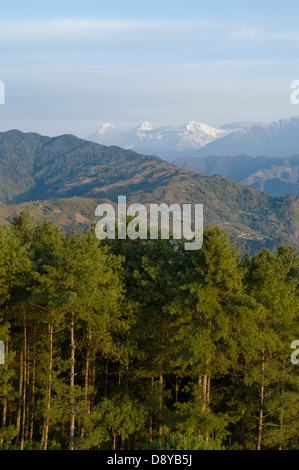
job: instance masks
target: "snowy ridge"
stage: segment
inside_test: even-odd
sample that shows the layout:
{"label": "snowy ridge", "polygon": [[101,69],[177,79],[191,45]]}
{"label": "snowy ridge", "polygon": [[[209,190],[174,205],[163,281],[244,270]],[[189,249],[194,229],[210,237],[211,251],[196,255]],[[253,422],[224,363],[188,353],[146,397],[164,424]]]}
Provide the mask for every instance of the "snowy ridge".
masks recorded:
{"label": "snowy ridge", "polygon": [[88,137],[89,140],[106,145],[116,145],[128,149],[133,149],[137,151],[148,152],[152,153],[156,151],[167,151],[171,150],[180,151],[185,151],[193,149],[198,149],[226,134],[226,131],[215,128],[203,123],[199,123],[195,121],[191,121],[178,127],[157,127],[146,121],[138,126],[127,131],[120,131],[114,126],[108,123],[103,124],[97,132]]}

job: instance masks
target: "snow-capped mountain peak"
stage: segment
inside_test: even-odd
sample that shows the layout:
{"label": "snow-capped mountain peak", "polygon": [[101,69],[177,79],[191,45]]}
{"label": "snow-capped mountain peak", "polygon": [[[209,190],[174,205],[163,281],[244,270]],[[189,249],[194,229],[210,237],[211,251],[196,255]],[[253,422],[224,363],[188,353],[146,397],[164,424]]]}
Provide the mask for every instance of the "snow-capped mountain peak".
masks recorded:
{"label": "snow-capped mountain peak", "polygon": [[89,137],[90,140],[106,145],[117,145],[124,148],[128,148],[145,153],[156,153],[168,151],[185,151],[193,149],[197,149],[213,141],[219,137],[225,134],[225,131],[217,129],[208,125],[194,121],[191,121],[178,127],[163,126],[158,128],[146,120],[135,128],[127,131],[121,131],[110,124],[104,124],[96,133]]}
{"label": "snow-capped mountain peak", "polygon": [[155,127],[155,126],[150,123],[146,121],[145,121],[138,127],[138,131],[150,131],[156,128]]}
{"label": "snow-capped mountain peak", "polygon": [[115,129],[115,126],[109,123],[106,123],[104,124],[98,129],[97,134],[101,135],[106,133],[109,130]]}
{"label": "snow-capped mountain peak", "polygon": [[191,132],[195,133],[199,132],[203,132],[209,135],[216,135],[221,133],[223,134],[226,132],[225,131],[215,128],[203,123],[199,123],[195,121],[191,121],[185,125],[186,129]]}

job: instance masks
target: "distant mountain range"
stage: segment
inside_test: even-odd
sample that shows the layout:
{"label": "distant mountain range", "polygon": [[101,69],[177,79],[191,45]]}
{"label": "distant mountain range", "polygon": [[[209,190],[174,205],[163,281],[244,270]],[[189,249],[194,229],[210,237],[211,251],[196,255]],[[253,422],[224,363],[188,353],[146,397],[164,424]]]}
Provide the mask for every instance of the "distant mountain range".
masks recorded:
{"label": "distant mountain range", "polygon": [[201,158],[189,157],[179,157],[173,163],[204,174],[211,176],[216,174],[231,178],[235,181],[240,183],[263,191],[273,196],[299,195],[299,154],[286,158],[252,157],[245,155],[241,155],[229,157],[210,156]]}
{"label": "distant mountain range", "polygon": [[209,177],[164,161],[157,157],[144,155],[114,146],[108,147],[84,140],[71,135],[64,135],[52,138],[32,133],[25,134],[15,130],[0,134],[0,220],[5,223],[23,210],[28,210],[38,219],[47,218],[68,229],[85,228],[95,221],[94,211],[100,200],[116,202],[119,195],[126,195],[128,202],[155,203],[202,203],[204,207],[204,215],[205,225],[218,225],[238,239],[241,244],[251,250],[258,249],[262,246],[272,247],[279,243],[299,243],[299,197],[274,198],[254,189],[239,184],[228,178],[220,176]]}
{"label": "distant mountain range", "polygon": [[283,119],[267,124],[261,124],[247,127],[228,134],[221,138],[208,144],[201,148],[191,156],[204,157],[211,155],[223,156],[224,155],[230,155],[234,156],[244,154],[256,157],[262,155],[273,157],[286,157],[290,155],[299,154],[299,117],[292,117]]}
{"label": "distant mountain range", "polygon": [[[122,132],[109,124],[104,125],[89,139],[108,145],[113,144],[147,154],[155,154],[166,160],[210,176],[214,174],[230,177],[241,184],[247,185],[265,192],[272,196],[299,195],[299,169],[298,164],[299,146],[299,117],[292,117],[283,119],[267,124],[243,121],[222,125],[219,129],[192,121],[176,128],[170,127],[156,127],[146,121],[132,130]],[[224,158],[223,155],[232,155]]]}
{"label": "distant mountain range", "polygon": [[147,122],[127,131],[121,131],[110,124],[105,124],[95,133],[89,136],[89,140],[105,145],[116,145],[126,149],[131,149],[141,153],[157,155],[168,161],[173,161],[180,156],[203,157],[213,155],[218,156],[229,155],[234,156],[245,154],[253,157],[264,156],[282,158],[299,153],[299,117],[292,117],[269,123],[256,123],[248,121],[242,121],[223,125],[218,129],[205,124],[192,121],[176,128],[172,127],[157,127]]}
{"label": "distant mountain range", "polygon": [[144,122],[138,126],[128,131],[121,131],[114,126],[108,123],[104,124],[97,132],[88,137],[89,140],[105,145],[116,145],[126,149],[132,149],[139,152],[147,154],[162,154],[167,157],[168,152],[172,157],[183,152],[196,149],[196,150],[221,137],[228,132],[223,129],[217,129],[202,123],[191,121],[190,122],[176,128],[172,127],[157,127],[148,122]]}

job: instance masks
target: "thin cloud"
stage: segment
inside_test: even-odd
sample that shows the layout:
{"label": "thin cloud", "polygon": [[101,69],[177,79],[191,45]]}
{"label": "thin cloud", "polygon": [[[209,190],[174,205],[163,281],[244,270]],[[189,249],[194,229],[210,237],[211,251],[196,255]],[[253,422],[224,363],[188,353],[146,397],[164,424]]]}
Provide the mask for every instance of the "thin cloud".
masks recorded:
{"label": "thin cloud", "polygon": [[229,36],[233,38],[242,39],[253,39],[272,40],[276,40],[290,42],[299,42],[299,34],[295,32],[285,32],[283,31],[279,32],[275,32],[265,31],[259,28],[243,28],[229,32]]}
{"label": "thin cloud", "polygon": [[270,35],[270,37],[275,39],[282,40],[290,42],[299,42],[299,35],[296,33],[283,32],[279,33],[274,33]]}
{"label": "thin cloud", "polygon": [[15,22],[8,24],[0,24],[0,41],[6,42],[11,41],[25,41],[58,40],[107,39],[108,36],[129,32],[135,32],[161,29],[166,27],[167,23],[147,22],[138,22],[115,20],[111,21],[107,20],[76,20],[67,19],[63,20],[45,21],[22,23]]}
{"label": "thin cloud", "polygon": [[91,40],[104,41],[115,38],[119,39],[126,40],[127,35],[132,36],[137,35],[142,37],[151,34],[163,34],[166,38],[169,33],[173,37],[177,37],[183,34],[195,34],[199,36],[209,32],[209,25],[202,23],[155,21],[138,21],[116,20],[91,20],[87,19],[81,20],[64,19],[62,20],[40,21],[0,23],[0,42],[32,41],[73,40]]}
{"label": "thin cloud", "polygon": [[229,33],[229,37],[230,36],[234,38],[251,39],[254,39],[260,37],[263,32],[261,29],[257,28],[243,28],[236,30]]}

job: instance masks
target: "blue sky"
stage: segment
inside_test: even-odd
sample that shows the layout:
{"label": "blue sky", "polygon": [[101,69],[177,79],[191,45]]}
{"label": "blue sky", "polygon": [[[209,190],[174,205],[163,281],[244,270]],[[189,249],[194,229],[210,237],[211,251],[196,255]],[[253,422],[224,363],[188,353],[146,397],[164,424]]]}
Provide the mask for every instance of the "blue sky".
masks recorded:
{"label": "blue sky", "polygon": [[191,1],[100,1],[25,1],[11,0],[0,13],[0,78],[6,85],[6,104],[0,106],[0,131],[14,128],[54,135],[70,132],[85,138],[103,123],[109,122],[124,128],[132,127],[145,120],[157,125],[175,125],[194,120],[216,126],[238,120],[270,121],[299,114],[298,106],[290,104],[290,82],[299,78],[299,35],[298,24],[299,4],[294,1]]}

